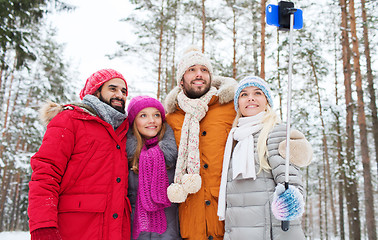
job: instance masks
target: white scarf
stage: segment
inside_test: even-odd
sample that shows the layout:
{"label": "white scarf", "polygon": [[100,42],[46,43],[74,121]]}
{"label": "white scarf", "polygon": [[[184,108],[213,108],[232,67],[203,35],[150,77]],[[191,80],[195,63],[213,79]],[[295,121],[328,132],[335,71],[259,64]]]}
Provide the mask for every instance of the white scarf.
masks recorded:
{"label": "white scarf", "polygon": [[[254,155],[254,139],[253,134],[261,130],[263,126],[262,121],[265,115],[265,111],[264,111],[254,116],[248,117],[242,117],[239,119],[237,127],[231,129],[226,144],[224,155],[222,173],[218,204],[218,211],[219,221],[225,220],[226,198],[227,177],[230,160],[232,161],[233,175],[233,180],[240,175],[242,179],[246,179],[250,178],[255,179],[256,175]],[[239,141],[232,152],[233,140]],[[231,151],[232,153],[232,158],[231,157]]]}
{"label": "white scarf", "polygon": [[208,105],[213,95],[215,95],[217,91],[215,87],[211,87],[207,93],[201,97],[196,99],[191,99],[186,96],[182,91],[179,93],[177,98],[179,107],[185,112],[185,116],[181,131],[181,135],[178,153],[178,158],[176,166],[175,177],[175,183],[181,183],[183,175],[187,173],[192,174],[199,174],[200,170],[199,143],[199,136],[200,128],[199,123],[206,114],[208,110]]}

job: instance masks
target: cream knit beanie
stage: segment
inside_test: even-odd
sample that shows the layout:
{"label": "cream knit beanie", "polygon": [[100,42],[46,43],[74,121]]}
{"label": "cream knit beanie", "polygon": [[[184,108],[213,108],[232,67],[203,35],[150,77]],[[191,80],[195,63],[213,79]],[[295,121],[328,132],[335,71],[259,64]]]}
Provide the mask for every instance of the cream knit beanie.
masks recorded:
{"label": "cream knit beanie", "polygon": [[204,55],[198,47],[194,46],[190,46],[185,50],[184,54],[180,60],[177,67],[177,71],[176,75],[177,85],[180,85],[180,83],[184,74],[188,68],[194,65],[201,65],[205,66],[209,70],[210,76],[211,77],[213,73],[213,69],[209,59]]}

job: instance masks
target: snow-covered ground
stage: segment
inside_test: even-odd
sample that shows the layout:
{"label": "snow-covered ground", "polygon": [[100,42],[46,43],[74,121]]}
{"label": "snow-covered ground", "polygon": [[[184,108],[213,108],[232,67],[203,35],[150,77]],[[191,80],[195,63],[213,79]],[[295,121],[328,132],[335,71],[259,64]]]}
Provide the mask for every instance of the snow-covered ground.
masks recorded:
{"label": "snow-covered ground", "polygon": [[0,232],[0,239],[3,240],[30,240],[30,233],[28,232],[23,232],[18,231],[14,232]]}
{"label": "snow-covered ground", "polygon": [[[28,232],[22,232],[18,231],[16,232],[0,232],[0,240],[30,240],[30,233]],[[328,239],[332,240],[336,240],[339,238],[335,237],[331,237]],[[314,240],[320,240],[316,238],[315,238]]]}

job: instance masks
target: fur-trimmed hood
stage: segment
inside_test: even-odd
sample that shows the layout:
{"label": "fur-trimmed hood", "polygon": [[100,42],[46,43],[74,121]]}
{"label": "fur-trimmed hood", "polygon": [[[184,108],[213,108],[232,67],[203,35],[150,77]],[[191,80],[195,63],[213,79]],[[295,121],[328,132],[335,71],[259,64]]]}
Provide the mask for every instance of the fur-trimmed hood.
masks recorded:
{"label": "fur-trimmed hood", "polygon": [[96,116],[96,112],[90,107],[86,105],[81,103],[77,103],[66,105],[64,105],[52,102],[53,101],[48,100],[45,104],[43,104],[41,108],[39,110],[39,117],[41,122],[46,126],[47,126],[52,119],[57,115],[64,110],[69,109],[73,109],[73,106],[76,106],[80,108],[84,111],[94,116]]}
{"label": "fur-trimmed hood", "polygon": [[41,105],[43,106],[39,109],[39,116],[40,120],[44,125],[48,125],[49,122],[58,114],[64,110],[64,106],[60,104],[56,103],[53,102],[48,100],[45,104]]}
{"label": "fur-trimmed hood", "polygon": [[[167,167],[171,168],[175,166],[178,154],[177,147],[174,135],[174,133],[171,127],[166,123],[163,124],[166,124],[166,131],[163,137],[159,142],[159,146],[163,153],[165,158],[165,162]],[[130,159],[135,153],[137,145],[137,141],[135,136],[134,136],[132,132],[132,128],[130,126],[127,136],[126,150],[128,158]]]}
{"label": "fur-trimmed hood", "polygon": [[[220,104],[224,104],[234,100],[234,94],[237,83],[233,78],[218,76],[213,76],[212,80],[211,81],[211,85],[215,87],[217,89],[217,93],[216,95],[217,97],[218,95]],[[173,89],[172,89],[165,99],[164,104],[167,113],[173,113],[177,108],[177,98],[178,94],[183,90],[180,86],[177,86]]]}

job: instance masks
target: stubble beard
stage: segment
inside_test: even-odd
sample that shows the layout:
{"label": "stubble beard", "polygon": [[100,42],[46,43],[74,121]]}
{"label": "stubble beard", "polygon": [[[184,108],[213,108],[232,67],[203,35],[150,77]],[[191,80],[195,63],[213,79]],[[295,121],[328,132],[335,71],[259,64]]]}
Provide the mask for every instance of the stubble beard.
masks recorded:
{"label": "stubble beard", "polygon": [[[108,101],[105,100],[102,96],[102,95],[101,93],[99,97],[100,101],[101,101],[110,106],[116,110],[122,113],[123,114],[125,114],[125,101],[123,99],[113,98],[112,98]],[[110,103],[114,100],[117,100],[122,102],[122,107],[118,106],[114,106]]]}
{"label": "stubble beard", "polygon": [[[202,97],[204,95],[210,90],[211,85],[210,83],[205,87],[207,88],[201,89],[196,89],[196,87],[185,87],[186,84],[183,84],[183,90],[185,94],[188,98],[195,99]],[[202,79],[195,79],[198,80],[204,80]]]}

